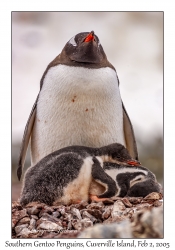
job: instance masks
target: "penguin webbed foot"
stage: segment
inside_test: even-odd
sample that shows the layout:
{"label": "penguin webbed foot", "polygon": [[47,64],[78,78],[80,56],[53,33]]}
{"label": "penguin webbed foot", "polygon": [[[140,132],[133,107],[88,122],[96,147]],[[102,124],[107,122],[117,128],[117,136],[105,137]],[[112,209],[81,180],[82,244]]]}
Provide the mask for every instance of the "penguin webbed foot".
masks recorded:
{"label": "penguin webbed foot", "polygon": [[102,202],[105,201],[111,201],[111,199],[109,198],[101,198],[96,195],[90,194],[89,197],[91,201],[101,202],[102,200]]}

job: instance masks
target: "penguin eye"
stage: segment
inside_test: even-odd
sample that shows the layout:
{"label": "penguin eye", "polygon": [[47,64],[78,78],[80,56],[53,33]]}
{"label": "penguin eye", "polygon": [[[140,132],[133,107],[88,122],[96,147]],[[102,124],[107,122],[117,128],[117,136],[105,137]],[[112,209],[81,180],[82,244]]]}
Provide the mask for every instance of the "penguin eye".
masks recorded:
{"label": "penguin eye", "polygon": [[73,46],[77,46],[77,44],[75,40],[75,36],[73,37],[69,40],[69,43],[73,45]]}

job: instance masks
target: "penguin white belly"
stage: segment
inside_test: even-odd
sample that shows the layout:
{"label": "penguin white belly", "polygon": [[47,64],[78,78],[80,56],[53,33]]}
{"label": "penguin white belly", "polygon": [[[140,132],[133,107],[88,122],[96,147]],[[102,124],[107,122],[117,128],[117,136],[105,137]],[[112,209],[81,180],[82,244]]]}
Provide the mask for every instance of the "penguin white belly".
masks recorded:
{"label": "penguin white belly", "polygon": [[123,144],[125,147],[125,142],[123,128],[123,116],[122,103],[119,90],[117,77],[115,71],[109,67],[97,69],[89,69],[81,67],[74,67],[62,65],[58,65],[49,69],[44,79],[42,88],[39,97],[37,105],[36,117],[31,138],[31,150],[32,164],[36,164],[42,158],[52,152],[61,148],[72,145],[80,145],[94,147],[101,147],[116,142]]}

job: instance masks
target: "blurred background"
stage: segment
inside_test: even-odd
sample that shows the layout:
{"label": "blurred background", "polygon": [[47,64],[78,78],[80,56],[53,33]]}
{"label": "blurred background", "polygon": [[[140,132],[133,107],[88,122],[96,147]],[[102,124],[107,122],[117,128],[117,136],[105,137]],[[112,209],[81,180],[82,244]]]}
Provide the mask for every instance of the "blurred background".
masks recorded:
{"label": "blurred background", "polygon": [[[19,155],[21,142],[25,126],[31,110],[39,90],[40,80],[44,71],[49,63],[60,53],[67,41],[77,33],[94,31],[99,38],[108,59],[115,66],[120,82],[120,91],[122,99],[132,122],[134,129],[138,146],[139,156],[141,163],[155,173],[159,182],[163,185],[163,12],[12,12],[12,200],[18,199],[20,194],[21,184],[17,179],[16,175],[17,163]],[[25,169],[30,166],[30,155],[28,152]]]}

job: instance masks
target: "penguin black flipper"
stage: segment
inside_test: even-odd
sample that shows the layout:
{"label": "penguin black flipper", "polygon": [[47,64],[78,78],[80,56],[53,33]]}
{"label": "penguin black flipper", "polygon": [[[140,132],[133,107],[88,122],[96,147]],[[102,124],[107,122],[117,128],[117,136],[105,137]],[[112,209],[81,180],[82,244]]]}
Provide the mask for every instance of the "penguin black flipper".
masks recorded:
{"label": "penguin black flipper", "polygon": [[33,106],[29,117],[24,131],[21,147],[19,159],[18,164],[17,174],[19,181],[20,179],[22,174],[22,170],[24,166],[25,159],[28,146],[31,134],[35,119],[36,113],[36,108],[39,95],[38,95],[36,100]]}
{"label": "penguin black flipper", "polygon": [[96,182],[105,187],[106,188],[105,192],[99,195],[98,194],[98,198],[109,198],[115,195],[117,191],[117,187],[115,181],[107,174],[105,172],[102,167],[101,167],[99,162],[96,157],[93,157],[93,160],[94,164],[92,166],[92,176]]}
{"label": "penguin black flipper", "polygon": [[123,113],[123,120],[124,132],[126,144],[126,148],[127,148],[132,158],[136,159],[137,161],[138,159],[139,161],[137,148],[136,141],[133,128],[132,125],[132,124],[125,108],[123,103],[122,101]]}

